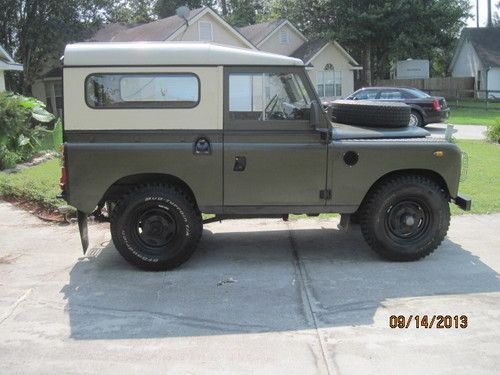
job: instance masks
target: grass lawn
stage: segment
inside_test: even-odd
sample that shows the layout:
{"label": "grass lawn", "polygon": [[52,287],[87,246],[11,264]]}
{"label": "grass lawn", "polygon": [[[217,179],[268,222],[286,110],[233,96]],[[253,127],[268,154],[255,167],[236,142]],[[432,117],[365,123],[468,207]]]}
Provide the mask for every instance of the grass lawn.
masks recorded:
{"label": "grass lawn", "polygon": [[448,122],[452,124],[480,125],[492,125],[497,122],[500,122],[500,110],[494,109],[487,110],[483,108],[472,108],[456,107],[451,104],[451,114]]}
{"label": "grass lawn", "polygon": [[[469,196],[472,200],[472,213],[491,213],[500,211],[500,145],[496,144],[479,141],[465,140],[456,141],[462,151],[468,154],[468,164],[467,175],[464,180],[460,183],[460,192]],[[452,214],[463,214],[464,212],[454,205],[452,205]]]}
{"label": "grass lawn", "polygon": [[60,159],[53,159],[33,167],[25,169],[17,173],[10,174],[0,173],[0,195],[9,198],[31,203],[35,203],[47,209],[53,209],[65,204],[65,202],[56,198],[56,195],[60,193],[59,183],[60,171]]}
{"label": "grass lawn", "polygon": [[[472,213],[485,213],[500,212],[500,145],[478,141],[461,140],[457,142],[461,149],[468,154],[468,172],[465,180],[460,183],[460,192],[469,196],[473,200]],[[8,197],[23,201],[36,203],[45,208],[54,209],[66,203],[55,198],[59,191],[60,160],[54,159],[14,174],[0,173],[0,196]],[[461,214],[465,213],[452,204],[452,214]],[[320,217],[328,217],[337,216],[328,214]],[[306,217],[300,215],[291,218]]]}

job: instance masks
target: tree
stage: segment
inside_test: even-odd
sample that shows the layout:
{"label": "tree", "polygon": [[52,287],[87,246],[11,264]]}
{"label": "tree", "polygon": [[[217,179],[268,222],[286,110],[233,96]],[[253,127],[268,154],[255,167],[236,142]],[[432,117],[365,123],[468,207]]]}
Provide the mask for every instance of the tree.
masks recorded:
{"label": "tree", "polygon": [[153,21],[155,18],[153,1],[147,0],[121,0],[116,2],[111,1],[108,12],[108,20],[109,22],[138,23],[145,23]]}
{"label": "tree", "polygon": [[66,44],[73,41],[79,41],[90,35],[91,30],[102,21],[102,10],[106,4],[104,0],[0,0],[0,43],[12,54],[15,59],[23,64],[24,69],[21,81],[16,89],[26,94],[30,94],[32,82],[39,77],[41,72],[48,62],[56,60],[61,56]]}
{"label": "tree", "polygon": [[[267,13],[275,17],[285,17],[290,19],[305,33],[312,36],[319,36],[337,40],[353,54],[363,65],[366,84],[371,84],[375,78],[383,78],[388,74],[390,65],[397,60],[409,58],[447,59],[461,30],[470,14],[470,5],[468,0],[311,0],[274,0],[267,8]],[[440,63],[432,66],[441,67],[447,65]]]}
{"label": "tree", "polygon": [[185,5],[192,9],[198,8],[204,5],[212,6],[215,3],[211,0],[157,0],[154,7],[154,12],[159,18],[163,18],[171,16],[176,14],[176,9],[181,6]]}
{"label": "tree", "polygon": [[256,23],[258,16],[262,11],[263,8],[261,0],[232,0],[226,3],[227,11],[226,20],[232,25],[237,27],[241,27]]}
{"label": "tree", "polygon": [[500,27],[500,2],[499,0],[495,7],[497,8],[497,11],[495,13],[493,17],[493,23],[494,27]]}

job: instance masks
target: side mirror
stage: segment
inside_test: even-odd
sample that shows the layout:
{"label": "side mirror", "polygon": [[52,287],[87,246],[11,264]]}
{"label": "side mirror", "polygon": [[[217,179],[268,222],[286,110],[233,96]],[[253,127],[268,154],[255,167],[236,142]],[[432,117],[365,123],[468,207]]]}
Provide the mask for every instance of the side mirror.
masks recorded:
{"label": "side mirror", "polygon": [[313,101],[311,102],[310,113],[310,121],[312,126],[316,128],[322,127],[321,126],[321,109],[320,105],[317,101]]}

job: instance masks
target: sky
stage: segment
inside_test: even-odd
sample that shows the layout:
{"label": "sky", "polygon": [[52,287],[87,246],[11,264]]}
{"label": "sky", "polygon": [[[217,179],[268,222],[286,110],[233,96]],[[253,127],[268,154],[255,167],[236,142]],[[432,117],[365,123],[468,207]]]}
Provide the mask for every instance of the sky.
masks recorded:
{"label": "sky", "polygon": [[[482,27],[486,25],[487,21],[487,1],[491,1],[492,7],[492,14],[494,15],[497,10],[496,6],[495,6],[498,2],[498,0],[483,0],[479,0],[479,25]],[[468,26],[473,27],[477,26],[476,25],[476,0],[469,0],[472,6],[471,12],[473,13],[474,17],[474,18],[468,20]]]}

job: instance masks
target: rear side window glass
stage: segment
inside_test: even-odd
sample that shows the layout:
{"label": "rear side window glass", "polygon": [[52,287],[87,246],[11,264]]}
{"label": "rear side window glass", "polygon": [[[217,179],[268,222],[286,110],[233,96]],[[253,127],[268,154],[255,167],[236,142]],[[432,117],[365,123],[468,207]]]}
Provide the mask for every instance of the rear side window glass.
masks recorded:
{"label": "rear side window glass", "polygon": [[380,94],[380,99],[391,100],[396,100],[401,99],[403,98],[401,92],[397,90],[382,90]]}
{"label": "rear side window glass", "polygon": [[353,97],[354,98],[358,100],[367,100],[374,99],[377,97],[378,91],[376,90],[363,90],[359,92],[354,94]]}
{"label": "rear side window glass", "polygon": [[93,74],[87,77],[85,84],[85,95],[87,104],[93,108],[191,108],[196,106],[200,99],[200,85],[198,77],[194,74],[190,73],[132,73],[128,74]]}

